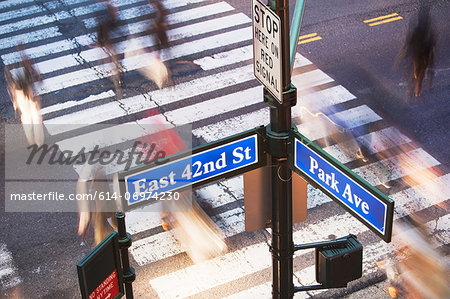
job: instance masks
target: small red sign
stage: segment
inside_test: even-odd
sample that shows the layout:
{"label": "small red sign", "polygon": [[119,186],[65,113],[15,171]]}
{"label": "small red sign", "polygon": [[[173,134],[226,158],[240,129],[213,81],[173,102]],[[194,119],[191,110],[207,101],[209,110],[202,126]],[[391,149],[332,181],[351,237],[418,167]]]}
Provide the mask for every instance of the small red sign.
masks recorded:
{"label": "small red sign", "polygon": [[119,294],[119,284],[117,270],[116,268],[90,295],[89,294],[89,299],[112,299]]}

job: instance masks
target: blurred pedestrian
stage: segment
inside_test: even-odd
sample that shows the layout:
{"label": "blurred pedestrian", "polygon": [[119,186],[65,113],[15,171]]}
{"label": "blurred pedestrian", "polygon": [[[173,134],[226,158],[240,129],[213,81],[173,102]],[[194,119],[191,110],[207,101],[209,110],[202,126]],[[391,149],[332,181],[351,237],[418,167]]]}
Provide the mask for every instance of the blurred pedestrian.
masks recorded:
{"label": "blurred pedestrian", "polygon": [[161,2],[160,0],[148,0],[149,4],[154,8],[157,14],[156,18],[153,19],[153,27],[155,31],[157,46],[158,51],[169,48],[169,42],[167,34],[168,26],[167,21],[167,17],[168,13],[167,10]]}
{"label": "blurred pedestrian", "polygon": [[[429,8],[425,6],[421,6],[418,16],[418,22],[416,26],[409,25],[412,29],[408,35],[398,58],[401,59],[412,57],[413,67],[411,72],[410,80],[408,88],[408,92],[413,90],[415,97],[420,97],[422,90],[422,83],[425,77],[427,70],[433,66],[435,46],[436,42],[432,26],[429,12]],[[429,86],[431,86],[432,75],[429,71]]]}
{"label": "blurred pedestrian", "polygon": [[119,22],[118,17],[118,9],[108,0],[101,0],[106,6],[103,12],[102,16],[100,16],[98,20],[97,31],[97,38],[95,47],[102,48],[107,56],[104,60],[103,58],[100,63],[104,64],[111,63],[113,64],[111,79],[115,87],[117,97],[120,99],[122,98],[122,88],[124,83],[123,80],[124,73],[122,65],[120,64],[119,57],[112,42],[112,34],[118,27]]}
{"label": "blurred pedestrian", "polygon": [[96,165],[90,165],[86,163],[81,170],[76,187],[77,197],[83,199],[77,201],[79,213],[79,218],[78,233],[84,240],[90,226],[94,233],[94,246],[98,245],[109,233],[117,227],[115,217],[115,213],[118,209],[117,202],[111,197],[109,197],[110,191],[108,179],[106,175],[105,170],[102,166]]}
{"label": "blurred pedestrian", "polygon": [[[155,40],[156,48],[158,52],[154,60],[150,64],[154,68],[154,72],[157,74],[156,77],[164,78],[164,81],[167,81],[169,85],[173,85],[172,80],[170,73],[170,69],[162,63],[161,53],[168,50],[170,46],[169,39],[167,34],[168,28],[168,23],[167,18],[168,12],[167,10],[160,0],[148,0],[148,2],[154,9],[156,13],[156,17],[152,20],[152,24],[149,29],[149,32],[154,32],[154,36]],[[156,80],[154,80],[158,85],[160,89],[163,84],[159,84]]]}
{"label": "blurred pedestrian", "polygon": [[42,82],[42,78],[39,72],[34,66],[34,62],[24,53],[25,47],[22,43],[16,47],[21,56],[21,62],[11,66],[6,66],[4,72],[8,90],[14,107],[14,110],[20,113],[21,120],[27,140],[30,145],[35,144],[39,146],[43,144],[44,140],[44,135],[43,131],[42,118],[40,111],[40,99],[34,91],[34,84],[37,82]]}

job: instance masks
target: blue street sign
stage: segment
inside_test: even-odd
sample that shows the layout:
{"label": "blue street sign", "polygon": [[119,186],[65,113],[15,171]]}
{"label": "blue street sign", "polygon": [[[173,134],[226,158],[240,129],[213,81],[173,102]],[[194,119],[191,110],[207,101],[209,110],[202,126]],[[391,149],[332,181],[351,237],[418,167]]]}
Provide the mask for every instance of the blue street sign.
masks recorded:
{"label": "blue street sign", "polygon": [[294,171],[298,172],[316,185],[329,196],[350,212],[373,231],[379,235],[388,243],[391,239],[393,216],[393,210],[394,202],[361,178],[297,132],[295,132],[292,139],[293,149],[293,155],[291,165]]}
{"label": "blue street sign", "polygon": [[162,165],[152,164],[138,167],[120,174],[122,199],[126,199],[125,209],[135,205],[149,203],[155,195],[161,194],[183,189],[192,186],[194,187],[205,184],[211,181],[240,174],[261,166],[265,163],[260,137],[256,130],[252,130],[212,143],[193,149],[192,152],[187,152],[170,156],[165,158]]}

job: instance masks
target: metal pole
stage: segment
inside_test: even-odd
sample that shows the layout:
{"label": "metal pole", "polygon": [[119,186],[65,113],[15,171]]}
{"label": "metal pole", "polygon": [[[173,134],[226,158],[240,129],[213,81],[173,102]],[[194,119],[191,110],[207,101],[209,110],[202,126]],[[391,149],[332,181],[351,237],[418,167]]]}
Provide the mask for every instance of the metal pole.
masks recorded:
{"label": "metal pole", "polygon": [[287,162],[289,133],[291,126],[291,106],[295,105],[296,101],[296,90],[291,85],[290,73],[289,20],[289,2],[286,0],[269,0],[270,9],[274,10],[281,20],[281,31],[282,43],[281,47],[283,96],[283,104],[280,104],[264,89],[264,99],[270,108],[270,125],[267,129],[267,134],[272,165],[272,246],[271,244],[272,258],[273,279],[272,292],[273,298],[292,298],[294,293],[293,278],[293,251],[292,228],[292,191],[291,176],[292,174]]}
{"label": "metal pole", "polygon": [[295,53],[298,45],[298,41],[303,17],[304,7],[305,9],[306,0],[297,0],[294,11],[294,13],[291,25],[290,38],[290,72],[292,73],[293,66],[294,62]]}
{"label": "metal pole", "polygon": [[132,282],[136,279],[134,267],[130,267],[129,260],[128,249],[131,245],[132,241],[131,240],[131,235],[126,232],[125,219],[125,215],[122,211],[118,211],[115,216],[117,221],[119,238],[119,245],[121,253],[121,257],[123,272],[123,279],[125,288],[126,298],[129,299],[133,299]]}

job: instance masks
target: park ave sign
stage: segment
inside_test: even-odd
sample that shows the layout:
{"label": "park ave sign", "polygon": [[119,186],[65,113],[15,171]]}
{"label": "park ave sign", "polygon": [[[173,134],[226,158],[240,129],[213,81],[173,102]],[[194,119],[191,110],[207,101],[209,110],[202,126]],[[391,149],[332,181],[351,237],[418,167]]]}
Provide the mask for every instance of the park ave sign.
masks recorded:
{"label": "park ave sign", "polygon": [[292,145],[290,159],[291,169],[299,174],[304,176],[307,180],[321,190],[387,242],[391,241],[394,202],[379,191],[325,152],[297,131],[292,131],[290,144]]}
{"label": "park ave sign", "polygon": [[282,68],[281,51],[281,20],[272,10],[258,0],[252,0],[252,23],[253,27],[254,75],[281,104],[282,102],[282,87],[281,72]]}

